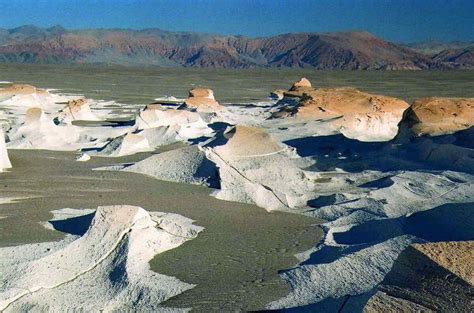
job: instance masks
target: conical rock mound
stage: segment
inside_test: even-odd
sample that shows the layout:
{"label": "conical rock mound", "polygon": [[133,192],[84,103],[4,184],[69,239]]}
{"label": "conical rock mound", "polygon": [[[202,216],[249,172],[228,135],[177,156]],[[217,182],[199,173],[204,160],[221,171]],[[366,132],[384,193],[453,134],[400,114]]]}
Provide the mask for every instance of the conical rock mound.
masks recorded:
{"label": "conical rock mound", "polygon": [[292,159],[296,157],[294,151],[272,139],[269,135],[262,130],[254,127],[240,125],[235,127],[233,136],[224,144],[212,147],[212,143],[205,149],[207,158],[218,166],[221,189],[216,192],[215,196],[220,199],[250,203],[253,203],[268,210],[287,210],[303,206],[313,195],[314,184],[304,171],[297,167]]}
{"label": "conical rock mound", "polygon": [[24,123],[9,130],[9,146],[21,149],[39,149],[62,150],[74,150],[78,148],[78,142],[81,138],[77,127],[65,124],[63,125],[56,125],[51,118],[52,117],[46,115],[41,108],[29,108],[26,112]]}
{"label": "conical rock mound", "polygon": [[[176,214],[156,213],[149,213],[142,208],[122,205],[98,208],[87,231],[80,237],[69,236],[60,242],[42,243],[1,249],[0,265],[3,283],[0,288],[0,310],[23,311],[33,307],[41,311],[66,311],[70,310],[93,311],[128,311],[132,302],[134,311],[154,311],[160,308],[159,304],[169,298],[193,287],[172,277],[161,275],[150,270],[148,262],[157,254],[177,247],[186,241],[194,238],[202,228],[192,225],[193,221]],[[77,221],[71,221],[71,226],[75,225]]]}
{"label": "conical rock mound", "polygon": [[212,186],[216,186],[217,174],[217,170],[215,164],[210,161],[206,158],[205,153],[196,146],[190,146],[183,148],[177,149],[154,155],[146,159],[136,163],[124,169],[126,171],[144,174],[162,180],[176,182],[195,184],[204,184]]}

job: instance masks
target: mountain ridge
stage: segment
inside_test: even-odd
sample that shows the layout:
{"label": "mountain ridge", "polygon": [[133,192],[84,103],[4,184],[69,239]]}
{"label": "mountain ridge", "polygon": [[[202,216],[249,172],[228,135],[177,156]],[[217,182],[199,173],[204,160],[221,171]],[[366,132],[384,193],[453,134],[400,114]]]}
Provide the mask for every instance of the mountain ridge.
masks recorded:
{"label": "mountain ridge", "polygon": [[444,50],[434,55],[426,54],[403,45],[385,41],[365,31],[324,33],[290,33],[267,37],[252,38],[243,36],[222,35],[192,32],[175,32],[154,28],[140,29],[92,29],[68,30],[59,25],[47,28],[41,28],[31,25],[26,25],[11,29],[0,29],[0,62],[7,63],[95,64],[137,66],[220,68],[254,68],[259,67],[282,68],[311,68],[325,70],[406,70],[474,68],[474,62],[470,55],[466,55],[459,51]]}

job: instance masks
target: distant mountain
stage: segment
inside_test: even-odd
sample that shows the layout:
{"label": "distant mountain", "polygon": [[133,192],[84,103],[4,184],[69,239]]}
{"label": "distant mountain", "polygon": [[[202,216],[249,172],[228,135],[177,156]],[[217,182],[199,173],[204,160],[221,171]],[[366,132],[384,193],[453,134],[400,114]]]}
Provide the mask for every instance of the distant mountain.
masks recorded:
{"label": "distant mountain", "polygon": [[197,67],[210,68],[239,68],[272,67],[359,70],[437,69],[468,68],[472,67],[472,63],[463,61],[465,57],[446,60],[440,57],[434,57],[414,50],[404,46],[384,41],[367,32],[309,33],[295,33],[263,38],[251,38],[240,36],[226,36],[185,32],[172,32],[155,29],[136,30],[110,29],[67,30],[60,26],[45,29],[32,26],[24,26],[13,29],[0,29],[0,62],[21,63],[89,64],[118,64],[128,66]]}
{"label": "distant mountain", "polygon": [[445,50],[451,50],[464,49],[474,45],[474,42],[453,41],[451,42],[429,41],[420,42],[405,44],[404,46],[424,54],[429,55],[435,55]]}
{"label": "distant mountain", "polygon": [[436,62],[440,62],[452,64],[454,67],[467,68],[474,68],[474,43],[472,46],[464,48],[456,49],[452,49],[444,50],[439,53],[434,55],[432,59]]}

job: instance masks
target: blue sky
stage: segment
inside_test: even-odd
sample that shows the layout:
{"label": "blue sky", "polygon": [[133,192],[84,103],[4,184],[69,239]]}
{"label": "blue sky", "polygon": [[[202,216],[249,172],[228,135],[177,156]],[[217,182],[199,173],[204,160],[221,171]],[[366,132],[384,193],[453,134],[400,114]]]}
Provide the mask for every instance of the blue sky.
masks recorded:
{"label": "blue sky", "polygon": [[385,39],[397,42],[408,42],[430,40],[450,41],[455,40],[474,40],[474,0],[106,0],[0,0],[0,28],[11,28],[27,24],[47,27],[59,24],[67,28],[158,28],[176,31],[192,31],[251,36],[265,36],[291,32],[323,32],[353,30],[367,30]]}

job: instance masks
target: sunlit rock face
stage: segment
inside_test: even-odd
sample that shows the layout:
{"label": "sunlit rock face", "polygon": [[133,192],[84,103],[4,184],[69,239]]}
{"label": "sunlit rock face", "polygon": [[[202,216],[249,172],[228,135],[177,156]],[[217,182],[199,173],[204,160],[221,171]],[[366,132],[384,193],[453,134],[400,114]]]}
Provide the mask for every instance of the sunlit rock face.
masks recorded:
{"label": "sunlit rock face", "polygon": [[298,81],[293,83],[293,84],[289,91],[294,91],[301,90],[306,88],[310,88],[312,87],[311,83],[307,78],[303,77]]}
{"label": "sunlit rock face", "polygon": [[0,89],[0,95],[16,95],[37,94],[44,94],[48,92],[44,89],[37,88],[34,86],[26,84],[12,84],[11,86],[4,88]]}
{"label": "sunlit rock face", "polygon": [[402,123],[402,127],[407,127],[414,136],[424,135],[435,136],[450,134],[474,126],[474,98],[447,98],[433,97],[431,98],[425,98],[417,100],[405,113]]}
{"label": "sunlit rock face", "polygon": [[275,210],[287,210],[305,206],[307,201],[313,196],[314,184],[310,176],[296,165],[293,159],[299,158],[292,149],[276,141],[260,128],[238,125],[227,135],[231,138],[224,144],[205,148],[207,158],[216,164],[219,170],[220,190],[216,191],[215,196],[220,199],[250,203],[253,203],[270,211]]}
{"label": "sunlit rock face", "polygon": [[185,105],[190,108],[200,112],[212,112],[221,110],[224,108],[215,100],[213,91],[211,89],[201,88],[196,88],[189,91],[189,97],[185,101]]}
{"label": "sunlit rock face", "polygon": [[64,109],[60,110],[54,117],[57,118],[57,121],[65,123],[72,123],[72,121],[82,120],[83,121],[96,121],[101,120],[91,111],[88,100],[84,98],[79,98],[81,99],[70,100],[67,104]]}
{"label": "sunlit rock face", "polygon": [[410,106],[405,101],[391,97],[372,94],[360,91],[354,88],[345,87],[341,88],[322,88],[314,89],[305,87],[303,91],[294,92],[290,92],[297,100],[296,104],[290,102],[287,106],[282,106],[281,110],[277,111],[273,116],[275,118],[283,118],[292,117],[302,120],[329,120],[330,125],[338,132],[349,138],[364,141],[386,141],[394,138],[398,131],[398,124],[402,118],[404,111]]}
{"label": "sunlit rock face", "polygon": [[410,108],[405,111],[404,116],[399,125],[399,130],[396,140],[397,144],[402,144],[409,148],[410,154],[415,158],[421,161],[428,162],[437,168],[448,168],[470,173],[474,173],[474,144],[472,140],[474,133],[474,98],[425,98],[416,101]]}

